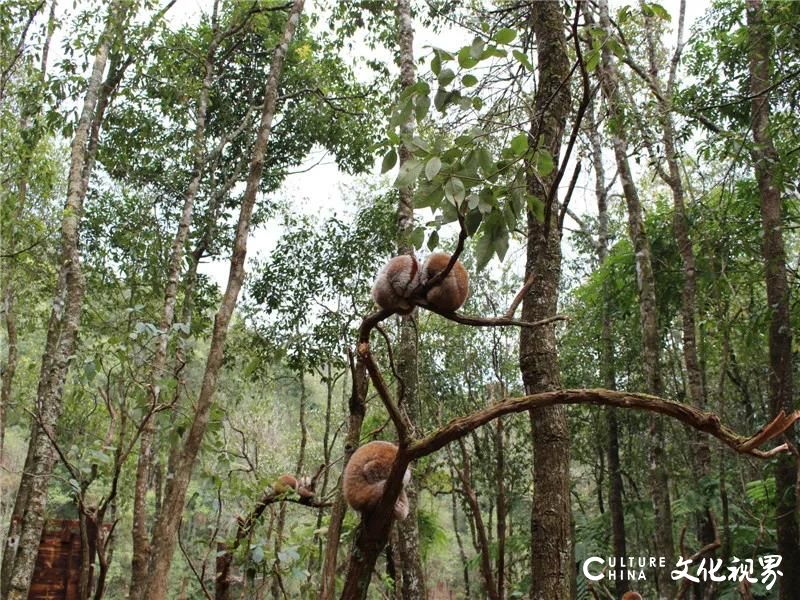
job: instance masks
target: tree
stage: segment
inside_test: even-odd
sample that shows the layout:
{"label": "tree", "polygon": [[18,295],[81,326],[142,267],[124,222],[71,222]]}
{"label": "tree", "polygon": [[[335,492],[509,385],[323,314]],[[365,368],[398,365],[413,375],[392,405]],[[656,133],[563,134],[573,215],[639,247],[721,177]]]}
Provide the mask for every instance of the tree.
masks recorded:
{"label": "tree", "polygon": [[84,290],[84,278],[81,268],[78,241],[82,209],[94,163],[98,134],[103,118],[102,106],[104,99],[114,90],[103,86],[103,76],[114,39],[123,32],[129,8],[111,3],[98,42],[91,74],[86,86],[82,109],[72,141],[66,203],[61,227],[62,259],[48,328],[47,343],[43,355],[37,397],[37,412],[32,428],[25,471],[18,490],[12,523],[6,539],[18,539],[16,551],[6,547],[3,564],[3,595],[11,600],[26,598],[31,579],[45,517],[48,484],[56,458],[50,440],[61,414],[63,387],[78,333]]}
{"label": "tree", "polygon": [[[763,10],[760,0],[749,0],[747,6],[747,22],[750,50],[749,55],[751,103],[751,123],[754,144],[751,151],[760,198],[763,235],[762,247],[768,304],[771,312],[769,333],[770,401],[773,414],[794,409],[792,355],[792,331],[789,304],[789,288],[787,283],[785,250],[782,229],[781,182],[775,177],[775,167],[779,160],[770,132],[770,74],[771,36],[764,24]],[[776,509],[776,525],[779,550],[787,564],[796,564],[800,559],[800,535],[798,531],[796,487],[798,470],[791,460],[779,457],[775,472],[777,500]],[[800,574],[791,569],[780,583],[780,598],[785,599],[796,597],[800,592]],[[794,440],[792,429],[787,432],[787,439]]]}
{"label": "tree", "polygon": [[[652,262],[651,247],[644,226],[641,203],[628,160],[628,146],[624,131],[623,112],[620,102],[619,78],[608,43],[602,46],[602,57],[598,72],[602,89],[613,121],[611,135],[617,167],[627,205],[629,231],[636,259],[636,279],[639,296],[640,324],[642,335],[642,360],[647,391],[657,396],[662,393],[662,382],[660,368],[660,344],[656,303],[656,293]],[[665,449],[666,441],[661,420],[653,419],[651,423],[650,453],[651,491],[656,518],[656,549],[660,556],[664,556],[669,564],[674,564],[674,548],[671,507]],[[673,596],[673,584],[668,572],[662,570],[658,572],[659,595],[664,598]],[[611,25],[608,13],[608,2],[600,1],[600,27],[611,37]]]}
{"label": "tree", "polygon": [[251,159],[247,185],[243,198],[232,251],[228,284],[214,321],[214,331],[194,417],[182,448],[176,453],[172,475],[166,489],[164,504],[154,527],[150,570],[146,579],[137,583],[153,600],[162,600],[167,594],[167,580],[177,539],[177,532],[192,471],[207,425],[216,387],[218,373],[222,363],[224,345],[230,320],[242,285],[250,220],[260,185],[265,156],[278,99],[278,87],[285,59],[303,8],[303,0],[295,0],[290,10],[282,40],[274,52],[265,90],[260,123]]}
{"label": "tree", "polygon": [[[531,598],[541,599],[571,596],[573,587],[573,564],[570,529],[571,514],[569,501],[570,477],[569,429],[563,406],[530,412],[533,445],[534,495],[531,511],[531,572],[538,575],[532,578]],[[543,147],[552,157],[558,157],[570,103],[569,68],[561,5],[557,2],[532,3],[530,17],[537,44],[539,81],[529,132],[529,144]],[[546,208],[543,223],[530,210],[527,214],[527,247],[525,277],[534,280],[522,302],[522,320],[537,321],[556,315],[561,267],[561,235],[559,219],[558,180],[556,171],[547,176],[530,173],[527,178],[528,192],[543,201]],[[522,330],[520,334],[520,366],[526,394],[532,394],[557,389],[561,384],[554,324],[539,330]]]}

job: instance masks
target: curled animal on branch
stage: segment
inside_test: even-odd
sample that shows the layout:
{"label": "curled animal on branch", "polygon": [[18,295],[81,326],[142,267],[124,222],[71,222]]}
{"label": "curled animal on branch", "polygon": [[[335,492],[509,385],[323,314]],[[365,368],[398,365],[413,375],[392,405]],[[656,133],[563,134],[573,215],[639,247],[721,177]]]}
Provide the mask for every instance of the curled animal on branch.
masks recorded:
{"label": "curled animal on branch", "polygon": [[401,314],[410,314],[414,309],[414,304],[411,298],[419,285],[419,266],[416,257],[412,255],[401,255],[390,259],[378,274],[372,288],[372,298],[381,308],[395,311]]}
{"label": "curled animal on branch", "polygon": [[[373,511],[379,503],[383,495],[384,489],[397,453],[397,446],[389,442],[383,441],[372,441],[358,448],[351,457],[345,469],[343,479],[343,490],[346,501],[355,510],[361,513],[367,513]],[[407,517],[409,510],[408,498],[403,488],[394,506],[394,516],[401,521]],[[403,487],[410,482],[410,471],[406,470],[403,479]]]}
{"label": "curled animal on branch", "polygon": [[302,478],[298,479],[292,475],[288,474],[284,474],[276,479],[272,486],[274,493],[278,495],[285,495],[295,491],[301,498],[312,498],[314,494],[309,478]]}
{"label": "curled animal on branch", "polygon": [[442,281],[437,281],[428,289],[423,291],[427,284],[446,269],[451,259],[451,255],[441,252],[429,255],[420,266],[416,257],[409,255],[401,255],[390,259],[377,275],[372,290],[372,299],[383,309],[392,310],[401,314],[411,314],[417,301],[443,312],[453,312],[463,305],[468,295],[469,279],[466,269],[460,261],[456,261],[447,275]]}
{"label": "curled animal on branch", "polygon": [[[457,310],[463,305],[467,298],[469,290],[469,278],[466,270],[461,262],[457,260],[445,278],[434,285],[426,294],[427,303],[438,310],[446,312],[453,312]],[[424,262],[420,271],[420,283],[423,287],[431,280],[446,269],[451,259],[451,255],[443,252],[430,254]]]}
{"label": "curled animal on branch", "polygon": [[629,591],[624,593],[621,599],[622,600],[642,600],[642,596],[637,592],[633,591]]}

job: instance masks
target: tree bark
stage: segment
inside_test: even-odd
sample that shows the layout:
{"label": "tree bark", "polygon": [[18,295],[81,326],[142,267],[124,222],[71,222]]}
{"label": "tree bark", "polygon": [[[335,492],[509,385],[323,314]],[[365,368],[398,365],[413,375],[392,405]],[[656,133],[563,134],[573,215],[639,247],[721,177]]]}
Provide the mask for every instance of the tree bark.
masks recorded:
{"label": "tree bark", "polygon": [[151,465],[157,407],[160,397],[160,382],[164,375],[170,329],[174,321],[179,279],[185,246],[192,220],[194,201],[199,188],[204,168],[206,118],[210,91],[215,75],[215,57],[220,38],[217,23],[218,0],[214,4],[212,20],[214,35],[206,54],[204,66],[205,73],[196,112],[196,126],[193,143],[193,171],[185,194],[181,215],[171,248],[164,299],[151,367],[147,403],[149,409],[140,439],[140,448],[137,465],[133,504],[131,582],[129,589],[129,600],[142,600],[144,591],[140,584],[147,576],[149,549],[146,498]]}
{"label": "tree bark", "polygon": [[[790,301],[786,270],[786,258],[782,227],[782,205],[780,184],[773,175],[780,160],[769,128],[770,107],[768,90],[770,86],[770,60],[773,52],[771,31],[764,22],[762,0],[748,0],[746,13],[749,39],[749,60],[751,101],[751,126],[754,144],[751,151],[760,198],[763,235],[762,253],[764,260],[767,296],[770,312],[769,349],[770,375],[769,379],[771,407],[773,414],[793,410],[792,333],[790,317]],[[780,457],[775,467],[776,493],[776,523],[778,551],[787,567],[780,581],[780,599],[787,600],[800,597],[800,570],[787,566],[800,564],[800,536],[797,519],[797,466],[790,457]],[[790,428],[785,434],[792,443],[797,439]]]}
{"label": "tree bark", "polygon": [[[608,500],[612,530],[612,546],[614,555],[620,557],[627,556],[624,508],[622,496],[623,488],[619,450],[619,429],[617,409],[609,408],[605,413],[608,441],[606,452],[609,476]],[[590,139],[592,162],[595,173],[595,192],[598,208],[598,235],[596,247],[599,267],[604,265],[608,255],[608,201],[602,151],[602,144],[593,101],[591,101],[587,114],[587,126]],[[604,386],[611,390],[616,390],[616,377],[611,312],[611,297],[610,282],[607,277],[603,279],[602,287],[600,367]],[[615,594],[620,598],[629,588],[627,579],[619,571],[614,584]]]}
{"label": "tree bark", "polygon": [[[332,509],[328,528],[321,580],[320,600],[333,600],[335,593],[335,581],[338,552],[343,521],[347,509],[347,505],[343,495],[340,481],[336,498]],[[366,412],[366,398],[368,386],[366,367],[363,361],[359,358],[352,369],[353,375],[352,390],[349,402],[349,415],[347,436],[345,442],[345,452],[343,464],[343,470],[352,455],[359,445],[363,420]]]}
{"label": "tree bark", "polygon": [[[425,575],[420,554],[417,510],[418,506],[418,490],[413,481],[406,489],[409,505],[409,517],[396,523],[402,596],[406,600],[423,600],[427,598]],[[403,393],[398,393],[398,400],[412,424],[418,421],[418,363],[417,332],[414,313],[399,317],[398,345],[395,353],[397,370],[401,382],[397,385]],[[401,91],[415,84],[415,72],[413,46],[414,30],[409,0],[398,0],[395,7],[397,20]],[[414,226],[414,213],[413,191],[410,187],[399,190],[399,199],[397,212],[398,254],[414,254],[414,248],[410,241],[410,236]],[[410,152],[402,142],[398,149],[399,167],[412,157]],[[410,116],[408,121],[401,126],[401,136],[411,136],[414,128],[414,117]]]}
{"label": "tree bark", "polygon": [[267,146],[277,106],[279,81],[290,43],[299,22],[304,0],[295,0],[292,5],[281,41],[274,51],[268,79],[266,84],[261,119],[251,159],[250,169],[239,215],[232,251],[228,284],[216,316],[204,375],[191,426],[176,459],[172,475],[166,487],[163,508],[155,523],[148,578],[138,584],[147,592],[147,600],[163,600],[167,593],[168,576],[177,539],[177,532],[192,471],[208,422],[224,354],[224,345],[229,325],[244,278],[244,267],[251,216],[259,189]]}
{"label": "tree bark", "polygon": [[16,549],[6,545],[3,566],[1,595],[9,600],[23,600],[27,598],[45,518],[48,486],[56,456],[48,437],[39,430],[42,426],[53,436],[61,413],[64,384],[78,333],[85,284],[80,262],[79,239],[80,220],[86,191],[83,178],[88,179],[93,158],[90,154],[90,130],[97,117],[96,110],[110,48],[114,18],[119,19],[117,2],[111,4],[96,50],[92,70],[87,84],[81,113],[72,142],[66,200],[61,229],[61,261],[37,390],[36,419],[32,423],[28,454],[13,512],[20,519],[11,523],[7,540],[12,540],[14,535],[19,535]]}
{"label": "tree bark", "polygon": [[[658,330],[655,284],[649,239],[644,228],[642,209],[627,157],[627,144],[621,120],[622,108],[618,93],[619,77],[608,46],[604,44],[598,73],[612,123],[610,127],[613,148],[627,206],[629,235],[634,249],[642,342],[642,364],[647,392],[659,396],[662,389],[660,367],[660,342]],[[665,444],[664,426],[662,420],[650,417],[650,481],[656,524],[655,541],[657,554],[665,557],[668,564],[674,564],[674,547]],[[674,586],[667,568],[657,571],[657,579],[659,598],[671,598],[674,594]],[[611,29],[607,0],[600,0],[600,26],[611,36]]]}
{"label": "tree bark", "polygon": [[477,496],[471,484],[471,469],[469,457],[464,441],[459,439],[462,461],[462,470],[455,469],[461,481],[463,493],[470,510],[476,533],[477,548],[480,556],[480,568],[483,579],[485,595],[491,600],[499,600],[498,590],[492,568],[490,544]]}
{"label": "tree bark", "polygon": [[[657,113],[662,132],[661,138],[668,170],[657,169],[662,179],[669,187],[672,193],[674,209],[673,214],[673,228],[682,262],[683,284],[681,299],[682,341],[683,358],[688,382],[689,399],[694,406],[702,410],[707,405],[703,371],[698,355],[696,317],[697,312],[696,289],[696,262],[686,210],[685,191],[681,174],[671,102],[674,90],[674,83],[683,47],[683,28],[685,19],[686,1],[680,0],[676,48],[671,61],[671,66],[665,90],[660,75],[658,53],[661,45],[657,44],[654,17],[645,17],[651,86],[654,91]],[[706,437],[695,432],[693,457],[698,477],[704,478],[710,475],[710,450]],[[697,514],[698,536],[703,546],[712,543],[715,538],[714,526],[709,517],[709,507],[706,501],[704,509]]]}
{"label": "tree bark", "polygon": [[[531,520],[531,597],[535,600],[552,600],[570,597],[573,578],[569,465],[570,443],[566,414],[563,407],[555,406],[529,412],[533,442],[533,478],[535,491],[532,505]],[[569,64],[563,23],[564,15],[561,2],[530,2],[530,24],[536,37],[538,61],[539,86],[534,100],[535,106],[529,136],[531,145],[541,144],[556,160],[559,155],[561,139],[570,107]],[[561,256],[557,193],[552,193],[553,206],[546,209],[550,222],[541,224],[532,213],[528,212],[528,235],[525,277],[534,281],[522,302],[522,320],[533,321],[556,315]],[[561,384],[554,324],[535,329],[522,328],[520,335],[520,367],[527,394],[559,388]],[[532,173],[528,177],[528,192],[539,198],[546,199],[555,180],[555,172],[544,179]]]}
{"label": "tree bark", "polygon": [[[3,460],[7,411],[12,395],[13,380],[16,372],[18,352],[18,341],[16,313],[15,260],[12,256],[0,271],[4,283],[0,309],[6,327],[6,356],[5,365],[1,368],[0,385],[0,465]],[[24,145],[23,155],[18,158],[20,171],[17,182],[16,205],[13,206],[13,216],[1,231],[3,254],[13,256],[16,249],[17,228],[23,213],[27,196],[29,171],[31,163],[30,158],[42,136],[36,135]],[[52,37],[55,27],[55,16],[56,0],[51,5],[45,39],[43,43],[41,67],[38,76],[41,83],[46,82],[47,58]],[[20,121],[20,129],[29,133],[31,124],[29,117],[21,116]],[[4,505],[0,501],[0,514]],[[37,107],[41,113],[41,103]]]}

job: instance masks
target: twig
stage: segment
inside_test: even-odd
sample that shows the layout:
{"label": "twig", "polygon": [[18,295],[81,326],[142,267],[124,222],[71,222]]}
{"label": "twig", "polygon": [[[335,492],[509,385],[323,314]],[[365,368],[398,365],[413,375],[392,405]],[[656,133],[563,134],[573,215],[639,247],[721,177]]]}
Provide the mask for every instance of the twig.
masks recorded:
{"label": "twig", "polygon": [[527,280],[518,292],[505,313],[504,317],[508,319],[512,319],[518,307],[533,284],[535,280],[533,273],[531,273]]}

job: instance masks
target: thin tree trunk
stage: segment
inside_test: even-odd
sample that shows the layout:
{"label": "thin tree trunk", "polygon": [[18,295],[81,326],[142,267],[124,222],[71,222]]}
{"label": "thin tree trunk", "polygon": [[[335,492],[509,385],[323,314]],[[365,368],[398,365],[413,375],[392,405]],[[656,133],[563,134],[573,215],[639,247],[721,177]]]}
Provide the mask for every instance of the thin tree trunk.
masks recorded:
{"label": "thin tree trunk", "polygon": [[[0,379],[0,465],[3,459],[7,411],[11,399],[13,382],[16,371],[18,352],[18,340],[16,324],[15,258],[10,258],[8,263],[2,270],[4,283],[0,310],[6,326],[6,359]],[[23,213],[28,189],[28,176],[31,163],[30,158],[42,136],[37,135],[25,145],[24,150],[31,153],[20,157],[20,173],[17,183],[16,205],[13,211],[13,216],[7,224],[8,230],[3,232],[3,244],[4,254],[12,256],[16,249],[16,229]],[[41,65],[39,76],[42,83],[46,81],[47,60],[50,44],[55,27],[55,18],[56,0],[51,5],[45,39],[43,43]],[[30,120],[25,117],[20,117],[20,130],[30,131]],[[0,502],[0,514],[3,507]]]}
{"label": "thin tree trunk", "polygon": [[[333,600],[335,593],[335,581],[338,552],[343,521],[347,508],[340,483],[338,487],[338,492],[332,508],[328,529],[321,578],[321,587],[319,600]],[[366,367],[362,360],[358,358],[353,369],[352,391],[349,401],[349,417],[343,464],[343,470],[353,453],[359,446],[363,421],[366,411],[366,398],[368,386]]]}
{"label": "thin tree trunk", "polygon": [[2,596],[10,600],[26,600],[28,593],[45,517],[48,484],[55,461],[55,453],[47,436],[39,432],[39,427],[45,427],[52,436],[61,413],[64,384],[78,333],[85,282],[80,263],[79,242],[80,221],[86,190],[83,180],[91,175],[86,168],[93,163],[88,145],[91,127],[97,116],[96,108],[111,44],[113,18],[119,18],[117,4],[112,3],[96,50],[92,71],[87,84],[82,110],[72,143],[65,209],[62,220],[62,257],[37,390],[37,420],[32,423],[28,454],[17,497],[14,513],[21,516],[19,523],[12,523],[10,530],[17,529],[19,537],[16,552],[7,545],[3,563]]}
{"label": "thin tree trunk", "polygon": [[[271,589],[272,595],[276,600],[280,598],[282,593],[281,570],[280,554],[282,550],[286,518],[286,502],[280,503],[274,543],[274,558],[272,570],[274,574]],[[300,397],[299,420],[301,436],[298,451],[298,457],[295,466],[294,473],[296,478],[300,479],[304,466],[308,434],[306,422],[306,391],[304,374],[302,370],[299,376]]]}
{"label": "thin tree trunk", "polygon": [[[462,573],[464,581],[464,597],[468,599],[471,597],[470,586],[469,567],[461,535],[459,529],[459,525],[457,516],[458,512],[455,491],[450,493],[451,499],[451,509],[453,529],[459,551],[459,557],[461,561],[462,569]],[[451,458],[451,480],[455,479],[455,470],[452,464]]]}
{"label": "thin tree trunk", "polygon": [[[423,600],[427,598],[425,575],[420,555],[417,511],[418,507],[418,490],[413,482],[406,489],[409,505],[409,517],[396,523],[402,595],[405,600]],[[395,353],[397,370],[401,381],[399,387],[405,392],[402,396],[398,393],[398,398],[410,421],[415,424],[418,419],[418,354],[415,318],[413,314],[399,317],[398,343]],[[398,0],[395,7],[397,21],[401,92],[415,83],[413,44],[414,32],[409,0]],[[414,212],[413,192],[410,187],[400,190],[397,214],[398,254],[414,254],[414,248],[409,239],[414,225]],[[410,152],[402,142],[398,149],[400,167],[412,157]],[[413,115],[401,127],[401,136],[411,136],[414,128]]]}
{"label": "thin tree trunk", "polygon": [[[606,453],[609,476],[608,502],[612,529],[612,546],[614,555],[620,557],[627,556],[623,498],[623,486],[619,448],[619,429],[617,409],[610,408],[605,411],[605,417],[608,434],[608,442]],[[599,268],[604,265],[608,255],[608,203],[600,133],[595,111],[594,101],[592,99],[587,112],[587,127],[589,134],[593,167],[595,172],[595,192],[598,208],[598,235],[596,248]],[[602,285],[602,311],[600,362],[603,384],[606,389],[616,390],[616,377],[611,312],[611,291],[609,278],[604,278]],[[616,596],[621,597],[629,588],[628,582],[623,573],[618,571],[614,584]]]}
{"label": "thin tree trunk", "polygon": [[483,578],[486,597],[492,600],[499,600],[497,589],[492,567],[490,544],[486,526],[483,520],[477,496],[471,485],[471,470],[469,456],[464,441],[459,439],[462,461],[462,470],[455,468],[461,482],[465,498],[469,506],[476,532],[480,559],[481,574]]}
{"label": "thin tree trunk", "polygon": [[202,177],[204,165],[206,120],[210,90],[214,80],[215,57],[220,38],[217,23],[218,0],[214,3],[212,20],[214,35],[205,57],[205,72],[196,113],[196,126],[193,143],[193,169],[190,182],[185,193],[181,216],[171,249],[164,299],[151,367],[148,389],[148,400],[149,414],[145,416],[146,422],[141,434],[134,492],[133,509],[131,579],[129,590],[129,600],[142,600],[144,591],[140,583],[146,579],[150,551],[148,537],[146,501],[156,423],[156,411],[160,396],[160,384],[166,363],[169,335],[174,319],[177,300],[178,284],[185,246],[192,220],[194,203]]}
{"label": "thin tree trunk", "polygon": [[[552,600],[570,597],[573,578],[569,465],[570,443],[566,414],[563,406],[529,411],[533,443],[533,478],[535,491],[531,511],[531,581],[531,597],[535,600]],[[538,61],[539,84],[534,101],[534,111],[529,137],[532,145],[540,144],[557,160],[570,102],[569,67],[564,29],[564,15],[561,2],[530,2],[530,23],[536,38]],[[552,206],[546,209],[550,222],[541,224],[532,213],[528,213],[528,237],[525,279],[532,277],[534,282],[522,302],[522,320],[534,321],[556,315],[561,264],[561,256],[557,193],[552,193]],[[520,335],[520,367],[526,393],[530,394],[561,387],[554,325],[549,325],[536,330],[522,329]],[[528,191],[536,197],[547,199],[555,179],[555,172],[548,177],[528,176]]]}
{"label": "thin tree trunk", "polygon": [[[769,382],[772,414],[794,410],[792,359],[792,327],[790,319],[790,302],[786,268],[786,257],[782,229],[782,212],[781,191],[776,168],[780,160],[774,145],[769,127],[770,106],[768,90],[771,84],[770,73],[770,60],[773,52],[771,31],[764,22],[761,0],[748,0],[746,13],[749,39],[749,59],[751,103],[751,126],[753,133],[754,145],[751,151],[760,196],[763,233],[762,251],[764,262],[768,305],[770,309],[769,352],[770,372]],[[791,456],[777,457],[775,472],[777,504],[776,511],[777,549],[787,567],[780,581],[780,599],[785,600],[800,598],[800,571],[792,566],[800,564],[800,536],[797,519],[797,466]],[[788,439],[795,443],[794,430],[785,432]]]}
{"label": "thin tree trunk", "polygon": [[[658,117],[662,132],[662,140],[668,171],[658,168],[659,175],[671,189],[674,207],[673,228],[682,262],[683,278],[682,301],[681,305],[683,358],[687,376],[690,402],[698,409],[704,410],[706,403],[703,372],[698,355],[696,317],[697,312],[696,289],[696,261],[691,238],[686,210],[684,185],[681,176],[671,102],[674,90],[674,83],[683,47],[683,27],[685,19],[686,1],[681,0],[679,13],[676,49],[672,58],[668,81],[664,91],[659,73],[658,53],[660,49],[657,43],[654,19],[650,17],[645,18],[648,47],[650,81],[654,91]],[[710,450],[707,437],[698,432],[693,432],[694,449],[693,456],[696,472],[699,477],[708,477],[710,472]],[[708,516],[710,507],[706,506],[698,515],[699,538],[704,545],[713,542],[715,535],[713,524]]]}
{"label": "thin tree trunk", "polygon": [[[506,558],[505,554],[506,534],[507,503],[505,483],[505,432],[503,418],[498,418],[496,423],[495,440],[496,466],[496,502],[497,522],[496,526],[497,540],[497,557],[496,561],[497,595],[498,600],[503,600],[505,596],[505,586]],[[502,388],[501,393],[496,400],[502,400]]]}
{"label": "thin tree trunk", "polygon": [[260,185],[265,155],[278,100],[278,85],[290,43],[299,22],[304,0],[295,0],[292,5],[281,42],[275,49],[265,90],[264,103],[235,235],[232,252],[228,284],[216,316],[204,375],[192,422],[165,491],[164,505],[155,525],[151,554],[150,570],[145,582],[139,582],[147,592],[147,600],[164,600],[167,591],[168,576],[177,539],[177,532],[193,467],[205,433],[224,355],[224,345],[229,325],[244,278],[244,266],[251,217]]}
{"label": "thin tree trunk", "polygon": [[[642,364],[647,392],[659,396],[662,389],[660,367],[660,343],[658,331],[655,285],[650,246],[644,227],[641,205],[627,158],[627,141],[620,126],[611,126],[611,135],[613,148],[627,206],[629,234],[634,248],[642,338]],[[665,443],[664,426],[662,420],[655,416],[650,416],[650,481],[656,524],[655,541],[657,554],[666,558],[667,564],[674,564],[674,547]],[[598,71],[610,118],[619,122],[622,112],[618,91],[619,79],[609,48],[604,44],[601,65]],[[667,568],[657,571],[657,579],[659,598],[671,598],[674,594],[674,586]],[[600,25],[610,36],[611,30],[607,0],[600,0]]]}

